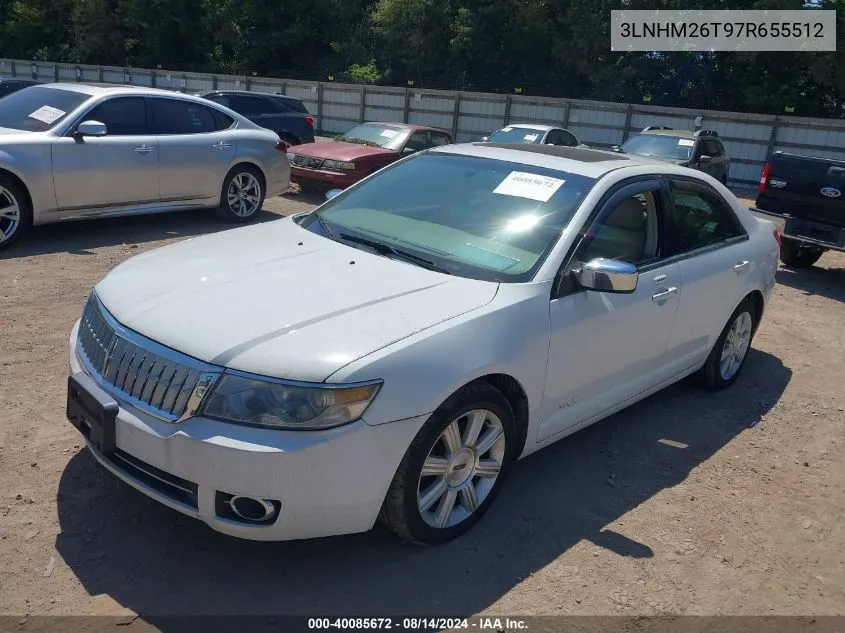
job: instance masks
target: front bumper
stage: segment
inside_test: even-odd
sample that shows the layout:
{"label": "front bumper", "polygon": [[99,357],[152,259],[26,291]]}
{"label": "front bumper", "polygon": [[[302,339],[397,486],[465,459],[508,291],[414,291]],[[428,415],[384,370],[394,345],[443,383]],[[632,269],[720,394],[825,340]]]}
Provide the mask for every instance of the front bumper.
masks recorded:
{"label": "front bumper", "polygon": [[[369,531],[378,516],[386,491],[408,446],[427,418],[423,416],[372,427],[362,420],[332,430],[308,432],[283,431],[242,426],[196,416],[178,424],[163,422],[120,401],[114,429],[117,451],[106,456],[89,443],[90,452],[107,469],[140,492],[178,511],[201,520],[218,532],[253,540],[288,540]],[[280,509],[273,523],[251,524],[220,511],[220,495],[241,495],[280,503]],[[76,355],[77,323],[70,337],[70,371],[73,375],[84,371]]]}
{"label": "front bumper", "polygon": [[311,169],[291,165],[291,181],[298,184],[321,184],[344,188],[352,185],[363,177],[356,172],[348,172],[344,173],[318,169]]}

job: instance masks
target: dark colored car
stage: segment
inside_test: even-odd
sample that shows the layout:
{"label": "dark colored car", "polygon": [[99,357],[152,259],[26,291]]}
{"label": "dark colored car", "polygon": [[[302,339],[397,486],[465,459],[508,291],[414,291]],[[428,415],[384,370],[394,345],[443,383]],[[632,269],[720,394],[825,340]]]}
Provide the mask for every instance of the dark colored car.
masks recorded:
{"label": "dark colored car", "polygon": [[672,129],[667,127],[650,126],[629,139],[623,145],[612,147],[613,151],[647,156],[665,160],[671,163],[696,169],[710,175],[723,184],[727,184],[730,166],[730,159],[715,130],[707,130],[689,131]]}
{"label": "dark colored car", "polygon": [[845,161],[798,155],[776,151],[763,169],[755,208],[751,212],[774,223],[782,235],[780,257],[784,264],[797,268],[805,268],[814,265],[826,250],[845,251]]}
{"label": "dark colored car", "polygon": [[313,189],[327,186],[341,188],[346,187],[404,156],[433,147],[450,144],[452,140],[450,133],[440,129],[424,126],[395,123],[374,123],[361,124],[330,142],[320,142],[291,148],[287,155],[291,165],[291,180],[305,189]]}
{"label": "dark colored car", "polygon": [[24,88],[39,84],[36,81],[13,78],[0,77],[0,98]]}
{"label": "dark colored car", "polygon": [[230,109],[245,117],[254,123],[277,133],[281,139],[292,145],[314,142],[314,118],[299,99],[284,95],[242,91],[219,90],[210,92],[205,92],[198,95]]}

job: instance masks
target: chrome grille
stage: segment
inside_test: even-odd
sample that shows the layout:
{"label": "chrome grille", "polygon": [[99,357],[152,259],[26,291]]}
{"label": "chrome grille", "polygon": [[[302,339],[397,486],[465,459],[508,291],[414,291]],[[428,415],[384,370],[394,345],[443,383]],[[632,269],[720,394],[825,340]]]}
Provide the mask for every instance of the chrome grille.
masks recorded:
{"label": "chrome grille", "polygon": [[93,293],[86,305],[80,322],[77,345],[77,352],[87,371],[104,389],[115,397],[166,421],[177,421],[185,414],[195,390],[200,397],[212,381],[219,375],[221,368],[207,364],[172,350],[123,327],[102,306]]}
{"label": "chrome grille", "polygon": [[318,169],[324,164],[324,159],[316,158],[308,156],[296,155],[293,160],[293,164],[296,166]]}

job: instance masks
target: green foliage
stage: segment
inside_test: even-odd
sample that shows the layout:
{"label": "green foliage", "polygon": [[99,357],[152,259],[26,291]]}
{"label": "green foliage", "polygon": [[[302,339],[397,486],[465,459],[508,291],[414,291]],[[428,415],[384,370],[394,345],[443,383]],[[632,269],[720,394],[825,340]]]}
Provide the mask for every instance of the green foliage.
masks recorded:
{"label": "green foliage", "polygon": [[[0,0],[0,53],[1,57],[178,70],[315,79],[333,75],[341,82],[492,91],[542,95],[639,103],[648,95],[651,104],[784,114],[784,105],[795,106],[795,116],[842,116],[845,102],[845,0],[492,0]],[[610,51],[609,15],[612,9],[754,9],[797,9],[803,6],[838,10],[837,53],[623,53]]]}
{"label": "green foliage", "polygon": [[346,80],[351,83],[366,84],[378,84],[384,77],[384,73],[380,72],[373,61],[365,65],[353,64],[346,70],[345,75]]}

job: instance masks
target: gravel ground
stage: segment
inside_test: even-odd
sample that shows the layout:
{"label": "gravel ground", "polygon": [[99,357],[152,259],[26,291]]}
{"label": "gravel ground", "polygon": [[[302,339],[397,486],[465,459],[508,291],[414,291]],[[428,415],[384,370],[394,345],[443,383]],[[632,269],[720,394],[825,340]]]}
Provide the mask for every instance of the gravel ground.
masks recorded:
{"label": "gravel ground", "polygon": [[[8,614],[366,614],[744,614],[842,614],[845,609],[845,480],[843,358],[845,351],[845,256],[828,252],[811,271],[779,270],[777,287],[743,375],[733,388],[713,396],[688,383],[678,384],[519,463],[487,517],[467,536],[437,549],[419,549],[401,543],[381,527],[365,534],[312,541],[266,544],[236,541],[148,500],[97,466],[64,416],[68,334],[92,286],[118,263],[137,253],[192,236],[226,229],[209,216],[188,213],[47,226],[37,229],[24,243],[0,256],[0,613]],[[314,200],[293,195],[268,201],[261,222],[313,205]]]}

